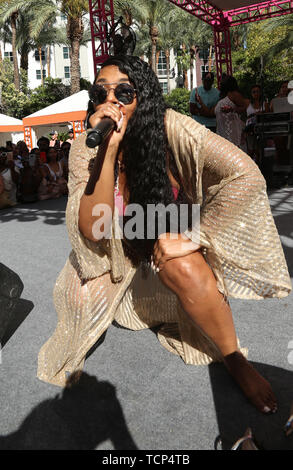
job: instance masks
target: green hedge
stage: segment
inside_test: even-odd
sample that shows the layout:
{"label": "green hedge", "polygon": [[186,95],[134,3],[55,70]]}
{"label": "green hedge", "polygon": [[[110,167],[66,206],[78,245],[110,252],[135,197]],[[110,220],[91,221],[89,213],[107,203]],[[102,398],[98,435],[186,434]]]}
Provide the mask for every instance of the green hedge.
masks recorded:
{"label": "green hedge", "polygon": [[167,105],[176,111],[186,115],[190,116],[189,108],[190,92],[190,91],[184,88],[176,88],[168,95],[164,95]]}

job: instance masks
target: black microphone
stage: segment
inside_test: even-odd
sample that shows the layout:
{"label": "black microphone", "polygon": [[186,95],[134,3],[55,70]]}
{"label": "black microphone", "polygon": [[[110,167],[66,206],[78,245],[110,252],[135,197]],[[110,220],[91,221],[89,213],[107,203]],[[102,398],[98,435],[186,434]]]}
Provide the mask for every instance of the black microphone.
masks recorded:
{"label": "black microphone", "polygon": [[117,126],[115,121],[108,117],[104,117],[94,128],[88,130],[87,132],[86,145],[90,148],[94,148],[102,144],[104,141],[109,135]]}

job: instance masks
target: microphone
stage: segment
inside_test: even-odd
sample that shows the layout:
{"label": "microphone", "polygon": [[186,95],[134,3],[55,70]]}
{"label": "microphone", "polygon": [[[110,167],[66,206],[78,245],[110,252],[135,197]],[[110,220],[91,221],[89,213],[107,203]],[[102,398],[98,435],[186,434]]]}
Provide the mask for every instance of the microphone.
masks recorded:
{"label": "microphone", "polygon": [[108,117],[104,117],[93,129],[89,129],[87,132],[86,145],[90,148],[94,148],[102,144],[113,130],[117,127],[115,121]]}

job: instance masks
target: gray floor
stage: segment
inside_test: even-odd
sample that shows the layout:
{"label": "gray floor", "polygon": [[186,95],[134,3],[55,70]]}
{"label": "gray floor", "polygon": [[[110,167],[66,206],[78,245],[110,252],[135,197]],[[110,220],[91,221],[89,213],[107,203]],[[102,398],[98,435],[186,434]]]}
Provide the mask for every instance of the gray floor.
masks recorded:
{"label": "gray floor", "polygon": [[[17,206],[0,212],[2,249],[0,261],[18,274],[24,283],[24,289],[17,307],[17,314],[4,339],[1,352],[0,379],[1,406],[0,415],[0,449],[73,449],[212,450],[218,435],[222,437],[222,448],[229,448],[250,425],[260,446],[266,449],[293,449],[293,436],[286,438],[283,433],[283,427],[289,415],[290,404],[293,399],[293,346],[293,295],[281,300],[249,301],[231,300],[237,332],[243,346],[249,347],[249,357],[257,369],[269,379],[279,400],[279,410],[276,415],[264,416],[255,411],[242,396],[221,364],[204,367],[186,366],[180,358],[168,352],[161,346],[153,332],[149,330],[134,332],[111,326],[102,341],[86,361],[85,372],[79,385],[68,392],[36,379],[37,356],[40,348],[54,330],[56,323],[56,315],[52,300],[52,290],[57,276],[62,268],[70,250],[64,219],[66,199]],[[279,190],[269,195],[291,274],[293,277],[293,225],[292,221],[293,187]]]}

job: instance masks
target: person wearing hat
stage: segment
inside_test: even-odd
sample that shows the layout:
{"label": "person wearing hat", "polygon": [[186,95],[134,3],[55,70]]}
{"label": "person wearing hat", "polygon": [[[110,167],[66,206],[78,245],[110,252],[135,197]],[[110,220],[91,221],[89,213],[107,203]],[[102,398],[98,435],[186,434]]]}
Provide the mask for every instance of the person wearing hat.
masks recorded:
{"label": "person wearing hat", "polygon": [[73,129],[69,129],[68,134],[68,139],[65,141],[71,144],[71,146],[74,140],[74,136]]}
{"label": "person wearing hat", "polygon": [[53,131],[49,134],[51,138],[49,145],[51,147],[53,147],[59,149],[60,147],[60,140],[58,140],[58,133],[57,131]]}

